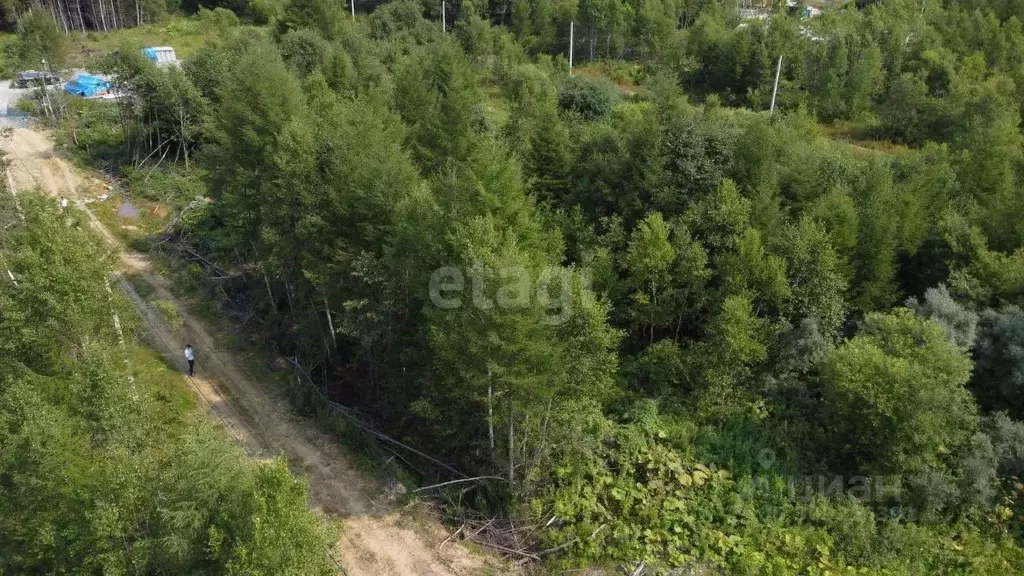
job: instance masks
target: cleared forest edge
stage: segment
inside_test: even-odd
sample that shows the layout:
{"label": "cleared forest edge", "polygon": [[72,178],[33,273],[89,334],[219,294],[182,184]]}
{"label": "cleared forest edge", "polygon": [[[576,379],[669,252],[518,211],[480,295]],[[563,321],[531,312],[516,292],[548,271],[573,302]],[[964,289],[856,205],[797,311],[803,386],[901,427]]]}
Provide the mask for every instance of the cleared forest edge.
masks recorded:
{"label": "cleared forest edge", "polygon": [[[454,541],[443,544],[447,531],[435,521],[397,509],[387,499],[388,490],[358,472],[341,446],[313,423],[293,415],[287,402],[247,375],[241,360],[198,318],[190,312],[188,303],[172,294],[167,279],[152,271],[149,256],[127,249],[87,208],[84,191],[101,184],[55,154],[47,135],[28,129],[19,129],[3,144],[12,161],[12,177],[19,189],[30,185],[50,195],[65,195],[87,214],[99,234],[121,253],[120,274],[123,287],[150,330],[153,343],[176,367],[183,368],[181,353],[187,341],[197,348],[197,377],[188,379],[202,404],[228,429],[250,456],[259,459],[283,455],[293,473],[306,478],[310,485],[313,507],[319,514],[344,518],[343,535],[334,552],[349,576],[463,576],[499,573],[497,561],[473,553]],[[155,289],[150,298],[173,302],[183,322],[182,328],[173,329],[123,278],[126,273],[141,277]]]}

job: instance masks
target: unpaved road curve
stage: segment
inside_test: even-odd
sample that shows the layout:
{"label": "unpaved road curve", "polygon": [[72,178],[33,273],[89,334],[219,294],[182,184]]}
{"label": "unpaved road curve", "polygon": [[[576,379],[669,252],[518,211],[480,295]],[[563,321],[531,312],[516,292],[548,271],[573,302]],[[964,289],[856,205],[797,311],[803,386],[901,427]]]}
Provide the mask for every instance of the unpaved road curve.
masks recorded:
{"label": "unpaved road curve", "polygon": [[145,299],[141,298],[127,282],[123,282],[126,292],[152,331],[154,343],[171,362],[184,369],[181,351],[187,341],[197,349],[197,376],[188,380],[204,405],[229,431],[252,458],[264,459],[282,454],[293,472],[310,482],[313,509],[327,517],[343,517],[343,535],[334,552],[348,576],[472,576],[504,572],[496,560],[473,554],[454,541],[441,546],[447,535],[443,527],[428,519],[412,519],[401,511],[394,511],[387,497],[389,490],[353,469],[350,456],[330,437],[313,424],[292,414],[286,400],[255,380],[244,370],[244,365],[210,328],[190,312],[189,303],[173,295],[167,279],[153,271],[148,255],[127,250],[89,211],[84,201],[103,192],[102,183],[78,170],[56,153],[47,134],[19,127],[2,146],[12,162],[10,176],[18,190],[37,189],[51,195],[65,195],[88,213],[99,233],[121,253],[121,274],[138,275],[154,288],[152,298],[175,303],[185,326],[173,330]]}

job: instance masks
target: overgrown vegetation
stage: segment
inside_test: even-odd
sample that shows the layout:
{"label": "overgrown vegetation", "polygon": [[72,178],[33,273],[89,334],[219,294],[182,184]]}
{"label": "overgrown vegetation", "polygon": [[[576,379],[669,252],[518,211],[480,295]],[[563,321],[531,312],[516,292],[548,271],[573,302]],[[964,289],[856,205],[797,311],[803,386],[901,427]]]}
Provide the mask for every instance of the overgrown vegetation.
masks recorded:
{"label": "overgrown vegetation", "polygon": [[[767,20],[740,21],[732,4],[663,2],[451,4],[444,32],[434,5],[391,1],[352,22],[339,3],[291,0],[259,31],[225,19],[180,71],[151,67],[130,44],[100,64],[127,92],[119,103],[76,105],[63,127],[72,152],[123,177],[135,194],[179,209],[162,247],[178,246],[194,272],[191,281],[217,287],[232,309],[246,307],[245,323],[303,366],[332,399],[372,416],[376,426],[469,474],[504,478],[460,488],[457,501],[486,514],[535,520],[531,542],[552,566],[623,564],[660,573],[676,568],[750,574],[1006,574],[1024,571],[1021,491],[1024,433],[1021,413],[1024,273],[1020,115],[1024,34],[1012,6],[887,0],[807,19],[776,9]],[[576,23],[575,59],[592,61],[585,75],[570,75],[565,50],[570,20]],[[776,112],[767,114],[778,56],[783,62]],[[862,137],[892,141],[860,146]]]}
{"label": "overgrown vegetation", "polygon": [[0,284],[0,354],[5,359],[0,369],[0,571],[7,573],[162,573],[335,574],[325,549],[333,544],[332,531],[307,509],[308,488],[290,476],[284,461],[253,463],[196,409],[177,369],[165,363],[155,351],[132,342],[142,335],[129,303],[104,287],[111,270],[111,256],[80,223],[69,224],[52,200],[20,193],[16,202],[5,189],[0,197],[0,264],[4,277]]}

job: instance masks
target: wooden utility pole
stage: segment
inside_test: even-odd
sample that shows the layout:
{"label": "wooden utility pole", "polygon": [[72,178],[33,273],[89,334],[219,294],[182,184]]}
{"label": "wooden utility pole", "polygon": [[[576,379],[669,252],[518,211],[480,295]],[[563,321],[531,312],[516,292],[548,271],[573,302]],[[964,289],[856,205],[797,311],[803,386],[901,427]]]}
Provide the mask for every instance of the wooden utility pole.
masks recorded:
{"label": "wooden utility pole", "polygon": [[774,111],[780,76],[781,67],[782,61],[782,54],[778,58],[771,101],[770,106],[770,113],[773,113]]}
{"label": "wooden utility pole", "polygon": [[574,23],[572,20],[570,23],[570,30],[569,53],[569,74],[572,75],[573,57],[574,35]]}

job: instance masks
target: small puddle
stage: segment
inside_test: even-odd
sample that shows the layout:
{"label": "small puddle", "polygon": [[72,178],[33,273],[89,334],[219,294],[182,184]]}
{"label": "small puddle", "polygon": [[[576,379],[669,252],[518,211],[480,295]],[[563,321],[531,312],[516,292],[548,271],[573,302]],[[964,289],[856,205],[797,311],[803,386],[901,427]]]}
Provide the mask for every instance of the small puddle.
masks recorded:
{"label": "small puddle", "polygon": [[128,218],[135,219],[139,217],[139,213],[138,209],[126,200],[121,202],[119,209],[119,216],[124,218]]}

